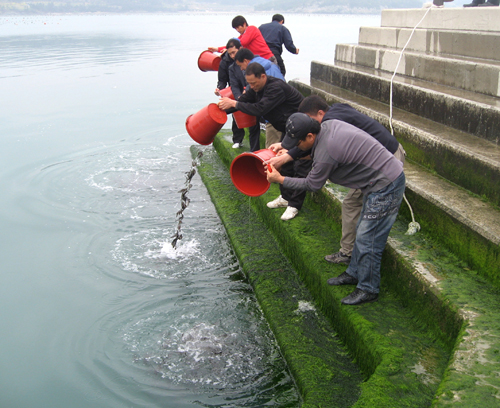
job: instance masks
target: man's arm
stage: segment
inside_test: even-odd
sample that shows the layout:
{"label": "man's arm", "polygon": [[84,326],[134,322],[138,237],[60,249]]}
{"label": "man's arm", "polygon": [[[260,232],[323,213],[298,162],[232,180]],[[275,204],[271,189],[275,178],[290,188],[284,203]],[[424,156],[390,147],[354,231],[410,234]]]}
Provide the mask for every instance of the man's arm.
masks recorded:
{"label": "man's arm", "polygon": [[222,60],[219,66],[218,72],[218,76],[217,89],[224,89],[230,82],[228,69],[228,65],[226,61]]}
{"label": "man's arm", "polygon": [[286,101],[286,97],[282,88],[273,84],[268,84],[260,101],[252,103],[247,101],[250,99],[244,97],[251,92],[249,90],[241,96],[236,106],[236,109],[253,116],[264,116],[276,107],[282,104]]}
{"label": "man's arm", "polygon": [[[233,65],[229,68],[229,83],[231,87],[232,92],[235,99],[238,100],[241,95],[242,95],[242,91],[244,88],[244,84],[242,84],[240,79],[236,74]],[[242,71],[241,70],[237,65],[235,69]]]}
{"label": "man's arm", "polygon": [[314,162],[311,170],[306,178],[299,178],[285,177],[282,184],[286,188],[303,191],[304,190],[311,191],[315,192],[320,190],[324,185],[328,179],[331,173],[337,166],[337,162],[326,163],[322,163]]}
{"label": "man's arm", "polygon": [[257,28],[253,26],[248,26],[245,32],[237,38],[240,40],[241,46],[245,48],[249,48],[248,45],[251,44],[254,39],[255,39],[256,33]]}
{"label": "man's arm", "polygon": [[285,47],[290,53],[294,54],[298,54],[300,52],[299,51],[295,46],[293,42],[292,37],[289,31],[286,27],[282,26],[283,32],[283,40]]}

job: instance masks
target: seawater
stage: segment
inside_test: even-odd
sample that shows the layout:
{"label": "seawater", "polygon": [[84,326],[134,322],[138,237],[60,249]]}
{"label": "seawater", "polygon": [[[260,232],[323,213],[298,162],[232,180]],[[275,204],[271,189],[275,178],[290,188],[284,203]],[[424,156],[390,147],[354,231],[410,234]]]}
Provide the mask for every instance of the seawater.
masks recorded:
{"label": "seawater", "polygon": [[[229,25],[234,14],[0,16],[0,214],[2,266],[0,276],[0,407],[25,407],[294,407],[300,405],[300,398],[273,337],[240,268],[218,216],[198,175],[189,193],[190,205],[184,212],[183,237],[175,251],[171,245],[180,196],[192,160],[188,147],[194,143],[185,132],[185,118],[209,103],[215,102],[216,72],[201,73],[196,64],[199,53],[208,46],[222,45],[235,34]],[[285,18],[301,54],[284,54],[288,78],[308,78],[311,59],[333,62],[335,42],[356,42],[359,25],[379,25],[379,16],[290,15]],[[271,18],[266,14],[245,14],[251,24],[260,25]]]}

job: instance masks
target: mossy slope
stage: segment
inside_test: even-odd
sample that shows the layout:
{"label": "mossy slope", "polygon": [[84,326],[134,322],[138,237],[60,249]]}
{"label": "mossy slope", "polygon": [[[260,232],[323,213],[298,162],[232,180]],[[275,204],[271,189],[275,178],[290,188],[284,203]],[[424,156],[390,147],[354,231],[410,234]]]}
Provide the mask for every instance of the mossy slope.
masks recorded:
{"label": "mossy slope", "polygon": [[[350,407],[355,403],[360,394],[361,373],[350,357],[327,319],[315,310],[315,301],[300,280],[291,264],[281,252],[273,236],[255,213],[248,197],[244,197],[232,185],[227,169],[221,162],[213,150],[205,148],[205,154],[199,167],[199,171],[219,214],[243,269],[254,289],[258,300],[274,333],[303,399],[303,407]],[[199,147],[193,147],[194,155]]]}
{"label": "mossy slope", "polygon": [[[308,200],[299,217],[286,224],[279,219],[281,212],[269,210],[265,204],[280,193],[274,185],[267,194],[250,200],[235,190],[234,200],[243,202],[245,207],[251,205],[265,223],[262,227],[272,232],[279,243],[278,253],[284,254],[295,268],[326,316],[338,332],[363,372],[365,379],[361,386],[361,397],[351,406],[360,407],[421,407],[430,406],[447,363],[453,341],[447,340],[447,336],[437,333],[435,326],[426,324],[421,317],[404,305],[398,297],[388,292],[383,294],[378,302],[354,308],[341,306],[340,299],[352,291],[353,287],[331,287],[326,284],[326,279],[342,272],[344,268],[327,264],[323,259],[324,254],[331,252],[340,235],[339,226],[326,216],[321,203]],[[238,152],[230,148],[230,141],[218,136],[214,145],[227,167]],[[419,372],[421,366],[427,367],[433,374]],[[218,177],[217,183],[228,183],[222,177]],[[238,249],[238,256],[243,260],[245,255]],[[252,254],[255,248],[249,245],[248,249]],[[274,296],[273,302],[279,301],[279,296]],[[254,229],[246,231],[250,237]],[[300,376],[296,380],[300,385]],[[217,193],[216,202],[220,200]],[[275,288],[278,294],[281,289]],[[259,290],[256,286],[257,297]]]}

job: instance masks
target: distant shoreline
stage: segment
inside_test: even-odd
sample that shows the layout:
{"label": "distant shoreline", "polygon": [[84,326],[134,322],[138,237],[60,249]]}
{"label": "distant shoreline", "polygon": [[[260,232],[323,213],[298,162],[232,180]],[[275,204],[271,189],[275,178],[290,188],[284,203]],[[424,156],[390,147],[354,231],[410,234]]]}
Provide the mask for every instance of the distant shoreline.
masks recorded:
{"label": "distant shoreline", "polygon": [[[243,14],[247,13],[258,14],[266,14],[278,12],[275,10],[254,10],[239,8],[238,10],[214,9],[159,10],[155,11],[147,10],[129,10],[125,11],[105,10],[86,11],[80,10],[58,10],[46,11],[29,9],[25,10],[7,9],[0,4],[0,16],[4,17],[11,16],[28,16],[51,15],[57,16],[64,15],[118,15],[147,14],[180,14],[184,13],[195,14]],[[286,11],[280,10],[280,12],[288,14],[316,14],[321,15],[330,14],[361,15],[377,15],[381,13],[381,9],[352,9],[342,8],[342,10],[335,11],[319,10],[302,10]]]}

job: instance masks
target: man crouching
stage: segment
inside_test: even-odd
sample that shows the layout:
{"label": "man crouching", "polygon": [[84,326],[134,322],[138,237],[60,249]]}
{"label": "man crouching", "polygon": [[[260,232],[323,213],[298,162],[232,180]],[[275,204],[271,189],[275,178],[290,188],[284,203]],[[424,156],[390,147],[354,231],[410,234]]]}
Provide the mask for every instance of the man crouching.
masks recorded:
{"label": "man crouching", "polygon": [[313,166],[306,178],[283,177],[270,163],[272,171],[267,173],[267,181],[279,183],[288,189],[315,191],[320,190],[328,179],[334,183],[351,188],[362,190],[364,198],[362,210],[356,229],[356,238],[350,263],[346,271],[337,277],[328,280],[329,285],[357,285],[356,289],[341,301],[344,305],[356,305],[377,300],[380,286],[380,272],[381,258],[391,228],[396,219],[405,189],[405,178],[402,162],[397,159],[375,139],[360,129],[343,121],[333,120],[321,124],[303,113],[294,113],[287,119],[285,136],[280,148],[288,150],[296,146],[305,151],[312,149]]}

